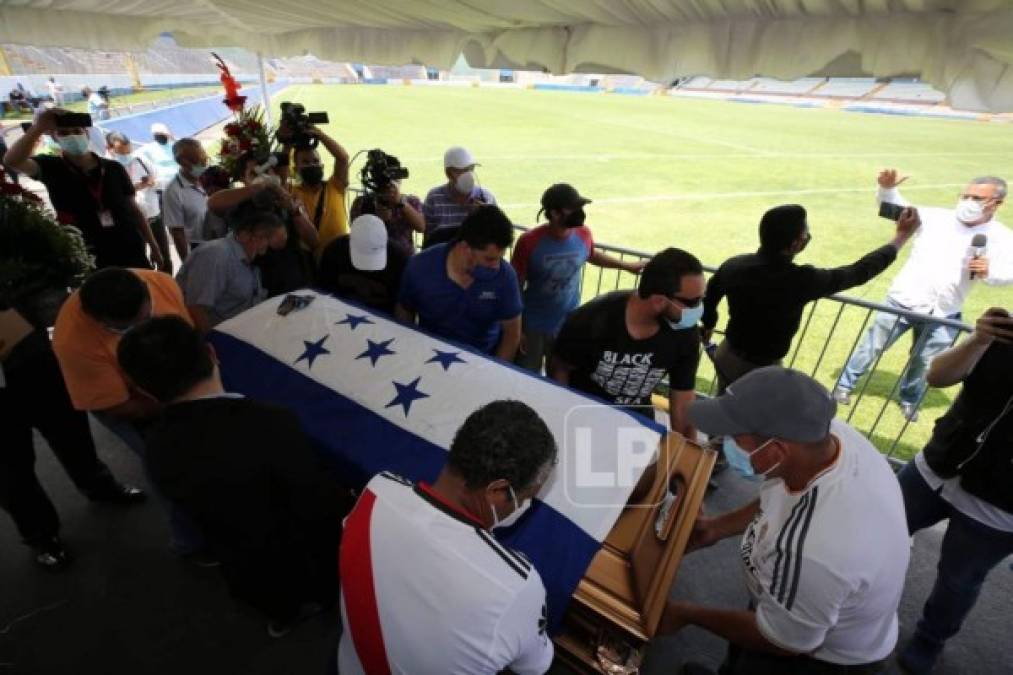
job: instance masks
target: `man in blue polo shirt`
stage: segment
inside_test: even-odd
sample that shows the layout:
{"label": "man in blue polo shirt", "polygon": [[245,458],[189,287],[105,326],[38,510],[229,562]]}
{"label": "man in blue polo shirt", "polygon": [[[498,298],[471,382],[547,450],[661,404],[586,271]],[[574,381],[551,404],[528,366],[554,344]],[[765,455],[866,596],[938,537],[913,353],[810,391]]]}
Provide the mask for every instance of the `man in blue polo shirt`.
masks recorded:
{"label": "man in blue polo shirt", "polygon": [[486,205],[478,208],[466,218],[452,241],[429,248],[410,259],[404,273],[395,314],[398,319],[406,323],[414,323],[417,317],[420,327],[448,339],[463,343],[506,360],[514,360],[520,342],[522,305],[517,277],[511,265],[502,263],[503,254],[513,241],[513,227],[507,216],[495,205]]}

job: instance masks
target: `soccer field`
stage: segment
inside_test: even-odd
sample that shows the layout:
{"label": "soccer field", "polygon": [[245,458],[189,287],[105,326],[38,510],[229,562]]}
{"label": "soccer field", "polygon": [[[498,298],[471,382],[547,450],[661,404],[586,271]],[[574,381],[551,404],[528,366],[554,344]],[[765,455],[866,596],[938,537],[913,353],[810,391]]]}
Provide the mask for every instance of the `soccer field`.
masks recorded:
{"label": "soccer field", "polygon": [[[892,238],[892,224],[876,216],[876,174],[883,167],[895,167],[910,177],[901,190],[916,205],[951,206],[968,178],[987,173],[1013,178],[1013,135],[1009,125],[850,113],[839,111],[652,96],[648,97],[503,89],[309,85],[293,86],[274,99],[302,101],[308,111],[327,110],[332,123],[325,129],[351,152],[376,147],[399,157],[412,173],[402,190],[423,197],[429,188],[443,182],[442,153],[450,145],[466,145],[479,159],[478,177],[517,224],[534,225],[541,192],[553,182],[570,182],[595,202],[586,208],[596,241],[651,252],[669,246],[685,248],[713,267],[732,255],[756,250],[758,220],[767,207],[798,202],[807,208],[813,241],[798,261],[824,266],[845,265]],[[865,310],[849,309],[838,319],[837,303],[820,302],[795,364],[831,387],[862,326]],[[911,339],[905,338],[885,356],[851,422],[862,430],[872,429],[905,359]],[[932,421],[945,410],[956,390],[929,391],[919,422],[906,430],[896,455],[909,457],[927,441]],[[970,323],[988,306],[1013,307],[1013,289],[980,285],[970,295],[964,319]],[[888,405],[872,437],[887,452],[903,422],[896,405]],[[880,277],[846,294],[879,302],[907,253]],[[712,371],[706,362],[701,369],[701,388],[706,392]],[[837,319],[834,336],[820,360],[825,339]],[[586,287],[588,294],[598,285],[595,271]],[[605,277],[607,288],[616,287],[615,275]],[[619,280],[629,287],[632,277]]]}

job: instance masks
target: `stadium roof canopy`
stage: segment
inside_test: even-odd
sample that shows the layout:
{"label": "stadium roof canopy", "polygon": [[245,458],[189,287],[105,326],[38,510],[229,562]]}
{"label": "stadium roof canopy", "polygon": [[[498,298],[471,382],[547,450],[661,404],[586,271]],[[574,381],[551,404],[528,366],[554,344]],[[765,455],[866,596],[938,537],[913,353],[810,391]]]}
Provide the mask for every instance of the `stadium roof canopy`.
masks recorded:
{"label": "stadium roof canopy", "polygon": [[662,83],[690,74],[742,80],[757,75],[788,79],[811,75],[856,76],[917,76],[949,94],[952,104],[965,109],[1013,111],[1013,0],[197,0],[0,0],[0,42],[113,50],[144,50],[163,31],[170,31],[182,47],[239,46],[277,57],[310,53],[327,60],[399,65],[415,62],[448,69],[463,50],[471,66],[574,72],[633,73]]}

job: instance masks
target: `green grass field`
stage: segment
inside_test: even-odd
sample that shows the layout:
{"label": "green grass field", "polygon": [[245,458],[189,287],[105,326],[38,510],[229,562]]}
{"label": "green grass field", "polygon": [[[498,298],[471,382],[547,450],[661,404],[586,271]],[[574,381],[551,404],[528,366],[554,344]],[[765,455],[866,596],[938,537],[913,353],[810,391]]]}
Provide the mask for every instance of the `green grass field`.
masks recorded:
{"label": "green grass field", "polygon": [[[185,87],[170,89],[160,89],[144,91],[121,96],[111,96],[111,107],[116,107],[161,101],[185,96],[209,94],[221,91],[220,87],[199,86],[201,87]],[[87,101],[78,101],[65,105],[66,109],[81,112],[87,112]],[[30,119],[31,115],[20,113],[9,113],[4,119]]]}
{"label": "green grass field", "polygon": [[[875,181],[879,169],[892,166],[911,176],[902,191],[914,204],[950,206],[967,180],[982,173],[1013,177],[1013,135],[1007,125],[849,113],[839,111],[686,99],[514,90],[316,85],[291,87],[274,100],[299,100],[309,111],[326,110],[332,119],[327,131],[353,152],[377,146],[399,157],[412,173],[403,190],[423,196],[429,188],[443,182],[442,153],[449,145],[466,145],[482,163],[477,175],[517,224],[533,224],[542,190],[555,181],[570,182],[595,202],[586,211],[597,241],[652,252],[667,246],[683,247],[714,267],[732,255],[756,250],[758,219],[767,208],[782,203],[801,203],[808,209],[813,241],[798,261],[828,266],[848,263],[892,238],[892,224],[876,216]],[[851,307],[838,318],[837,303],[820,302],[794,366],[812,372],[829,387],[834,382],[862,326],[866,311]],[[909,337],[886,354],[851,422],[865,432],[872,428],[905,361]],[[929,391],[919,423],[909,426],[895,452],[907,458],[926,442],[933,420],[946,409],[955,391]],[[990,305],[1013,306],[1013,289],[982,286],[974,290],[965,308],[965,320],[972,320]],[[880,448],[888,452],[903,422],[896,405],[890,404],[872,434]],[[906,258],[906,252],[885,274],[847,295],[881,302],[891,279]],[[707,390],[712,372],[707,362],[701,369],[701,388]],[[599,275],[590,271],[585,292],[594,292]],[[824,356],[819,355],[836,319],[838,324]],[[604,287],[615,288],[616,276],[605,275]],[[853,409],[840,409],[845,418]]]}

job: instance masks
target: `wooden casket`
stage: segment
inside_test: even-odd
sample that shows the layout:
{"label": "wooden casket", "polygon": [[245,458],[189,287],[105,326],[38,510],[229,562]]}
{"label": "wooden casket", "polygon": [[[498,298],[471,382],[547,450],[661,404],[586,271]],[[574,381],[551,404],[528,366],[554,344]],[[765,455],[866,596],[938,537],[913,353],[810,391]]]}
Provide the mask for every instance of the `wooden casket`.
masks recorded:
{"label": "wooden casket", "polygon": [[657,473],[653,483],[640,503],[628,506],[622,513],[578,586],[564,620],[563,630],[555,639],[557,660],[580,673],[637,674],[646,643],[655,635],[695,520],[701,506],[717,453],[672,432],[661,441]]}

